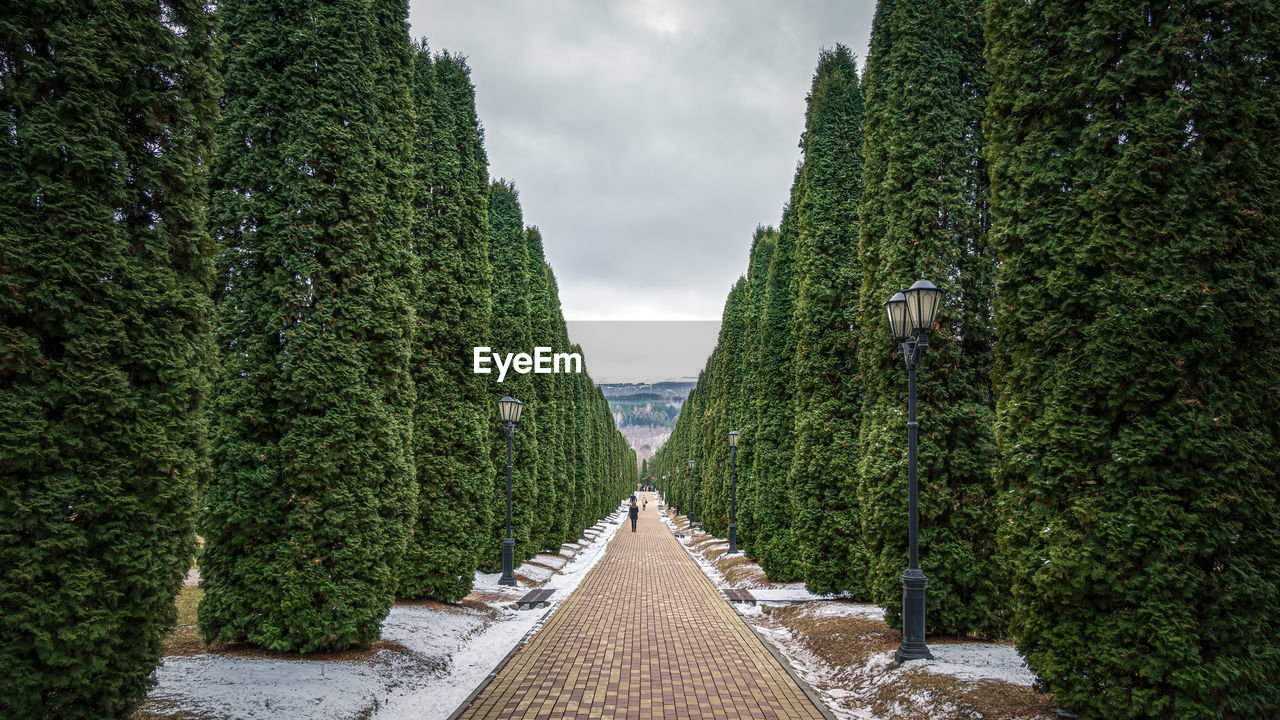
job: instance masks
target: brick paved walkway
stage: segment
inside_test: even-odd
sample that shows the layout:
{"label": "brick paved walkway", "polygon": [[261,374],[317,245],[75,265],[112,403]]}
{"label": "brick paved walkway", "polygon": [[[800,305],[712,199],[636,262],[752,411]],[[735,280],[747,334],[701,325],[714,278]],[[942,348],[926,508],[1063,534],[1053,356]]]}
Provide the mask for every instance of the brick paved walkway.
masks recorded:
{"label": "brick paved walkway", "polygon": [[491,720],[525,718],[533,720],[616,718],[620,720],[764,718],[786,720],[823,717],[807,696],[696,566],[659,518],[658,507],[650,500],[650,508],[641,512],[637,533],[631,533],[629,519],[580,586],[459,717]]}

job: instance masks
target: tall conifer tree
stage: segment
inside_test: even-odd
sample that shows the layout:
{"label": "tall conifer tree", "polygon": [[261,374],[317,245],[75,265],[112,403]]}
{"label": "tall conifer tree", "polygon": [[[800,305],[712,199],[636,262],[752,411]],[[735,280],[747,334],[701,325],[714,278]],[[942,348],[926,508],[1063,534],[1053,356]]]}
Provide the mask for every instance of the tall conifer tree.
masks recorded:
{"label": "tall conifer tree", "polygon": [[793,329],[797,351],[792,366],[796,437],[789,478],[795,512],[792,539],[799,551],[805,582],[815,592],[850,591],[861,597],[866,593],[861,567],[856,486],[857,447],[862,389],[856,362],[856,335],[849,331],[857,312],[857,290],[862,278],[857,257],[857,209],[861,193],[862,101],[855,60],[846,47],[821,53],[809,96],[803,140],[803,189],[798,200],[794,282],[796,302]]}
{"label": "tall conifer tree", "polygon": [[[560,546],[558,512],[561,502],[558,471],[563,467],[560,463],[561,425],[555,375],[531,373],[528,378],[532,392],[529,410],[537,415],[538,420],[537,505],[533,515],[532,550],[536,551]],[[525,229],[527,248],[527,268],[531,337],[530,345],[513,351],[533,354],[536,347],[552,347],[556,346],[553,318],[559,307],[553,307],[541,232],[536,226]]]}
{"label": "tall conifer tree", "polygon": [[410,251],[412,176],[405,160],[411,155],[410,50],[402,0],[349,0],[313,6],[305,13],[280,12],[272,3],[234,0],[219,6],[228,52],[223,116],[214,166],[213,227],[222,248],[218,340],[223,364],[214,405],[215,473],[206,502],[200,626],[206,640],[246,640],[272,649],[306,651],[341,648],[375,640],[396,590],[395,564],[403,553],[417,504],[410,442],[414,399],[409,363],[417,264]]}
{"label": "tall conifer tree", "polygon": [[204,410],[209,370],[213,243],[206,232],[206,174],[217,96],[211,13],[203,2],[100,2],[7,3],[0,24],[0,111],[7,128],[0,149],[0,669],[0,716],[8,718],[124,718],[150,685],[163,634],[175,620],[173,601],[194,554],[195,490],[209,475]]}
{"label": "tall conifer tree", "polygon": [[[747,310],[745,320],[742,353],[742,370],[736,403],[740,410],[740,429],[743,437],[754,440],[757,434],[757,415],[753,406],[759,390],[763,369],[760,363],[762,346],[761,337],[761,321],[766,301],[768,272],[777,242],[777,232],[771,227],[757,227],[753,237],[751,256],[747,276]],[[738,524],[738,539],[744,553],[754,557],[758,533],[755,506],[756,493],[754,459],[755,441],[742,443],[739,453]],[[680,480],[687,481],[688,469],[686,464],[676,463]]]}
{"label": "tall conifer tree", "polygon": [[490,384],[464,361],[489,332],[492,282],[488,254],[488,169],[466,59],[444,53],[433,58],[425,44],[415,48],[413,98],[417,113],[414,164],[417,197],[414,204],[413,249],[419,261],[422,280],[416,303],[417,324],[411,367],[418,400],[414,412],[414,458],[418,488],[418,521],[398,570],[400,595],[456,602],[470,591],[473,575],[491,541],[493,468],[490,452]]}
{"label": "tall conifer tree", "polygon": [[[497,180],[491,184],[489,209],[490,229],[490,263],[493,274],[491,345],[495,354],[528,353],[533,345],[533,327],[530,283],[528,279],[529,253],[517,191],[513,182]],[[533,546],[535,517],[538,507],[538,483],[540,426],[545,420],[539,413],[537,392],[531,376],[510,371],[499,384],[497,369],[492,368],[493,394],[498,397],[509,395],[524,403],[514,445],[512,505],[512,532],[515,543],[515,559],[517,563],[535,554],[539,548]],[[506,476],[506,435],[494,405],[490,416],[496,461],[494,477],[495,488],[494,549],[490,562],[500,563],[500,541],[505,535]]]}
{"label": "tall conifer tree", "polygon": [[[553,537],[554,548],[578,536],[578,528],[576,522],[577,509],[575,497],[577,481],[573,464],[574,457],[573,438],[576,429],[573,419],[574,405],[573,392],[568,372],[551,374],[556,408],[556,420],[559,440],[553,461],[553,475],[559,500],[556,511],[556,525]],[[558,284],[550,265],[544,262],[543,268],[546,275],[552,326],[551,346],[554,353],[570,353],[567,329],[560,302]]]}
{"label": "tall conifer tree", "polygon": [[[699,427],[700,456],[706,460],[701,472],[700,495],[696,500],[699,508],[703,508],[700,518],[708,531],[722,537],[727,537],[730,520],[731,482],[731,454],[728,433],[738,428],[742,410],[736,406],[739,373],[741,369],[740,349],[745,318],[746,295],[744,278],[739,278],[726,299],[717,345],[708,361],[705,375],[708,391],[705,397],[708,401],[704,408]],[[673,458],[673,469],[667,472],[676,472]]]}
{"label": "tall conifer tree", "polygon": [[1181,4],[1108,2],[1077,4],[989,0],[988,59],[993,82],[985,128],[990,144],[994,245],[1001,263],[997,312],[999,483],[1006,497],[1003,546],[1014,564],[1015,634],[1030,666],[1062,705],[1090,718],[1272,718],[1280,716],[1280,475],[1280,169],[1280,15],[1274,2]]}
{"label": "tall conifer tree", "polygon": [[947,293],[918,374],[921,565],[929,580],[926,626],[931,632],[998,634],[1005,628],[1006,576],[993,548],[996,524],[991,477],[995,457],[992,436],[993,406],[989,380],[992,334],[989,308],[994,264],[986,247],[987,193],[980,127],[987,83],[982,56],[983,20],[981,0],[883,0],[877,10],[867,70],[861,253],[864,278],[861,294],[859,362],[865,385],[861,438],[860,491],[864,543],[867,548],[872,599],[886,607],[890,622],[899,622],[902,574],[907,564],[906,370],[885,321],[883,302],[923,274]]}
{"label": "tall conifer tree", "polygon": [[787,482],[793,446],[794,417],[791,411],[792,401],[794,342],[792,332],[795,298],[793,291],[794,255],[796,228],[795,210],[801,187],[801,168],[798,167],[791,191],[791,200],[784,209],[775,248],[766,281],[765,301],[760,330],[760,381],[753,409],[756,416],[753,458],[755,485],[754,517],[760,540],[755,546],[756,557],[772,581],[788,582],[802,578],[798,555],[791,540],[792,508]]}

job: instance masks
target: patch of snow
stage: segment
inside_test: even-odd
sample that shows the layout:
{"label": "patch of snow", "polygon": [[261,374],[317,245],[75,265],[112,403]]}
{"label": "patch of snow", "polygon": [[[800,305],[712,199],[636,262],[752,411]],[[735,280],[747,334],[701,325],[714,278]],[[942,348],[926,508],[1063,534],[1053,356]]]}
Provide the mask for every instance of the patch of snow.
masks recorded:
{"label": "patch of snow", "polygon": [[514,572],[515,575],[535,583],[540,583],[550,578],[555,572],[555,570],[526,562],[520,565]]}
{"label": "patch of snow", "polygon": [[409,650],[425,655],[439,654],[442,649],[450,651],[463,646],[469,637],[486,625],[487,619],[481,612],[470,608],[460,607],[455,612],[410,605],[394,606],[382,625],[382,639],[398,642]]}
{"label": "patch of snow", "polygon": [[[500,661],[559,607],[603,555],[608,542],[593,542],[582,547],[557,573],[525,563],[518,571],[529,577],[542,572],[550,579],[543,587],[556,590],[549,611],[518,611],[505,607],[526,589],[497,585],[499,573],[475,573],[473,593],[502,595],[502,599],[488,603],[497,615],[491,621],[484,612],[463,606],[439,607],[404,605],[394,606],[382,625],[382,639],[402,645],[408,652],[382,650],[365,662],[298,661],[251,658],[226,654],[206,654],[164,658],[156,672],[157,684],[149,696],[160,701],[147,709],[158,714],[192,712],[217,718],[319,720],[371,717],[386,720],[441,720],[448,717],[494,670]],[[607,541],[617,534],[621,524],[606,526]]]}
{"label": "patch of snow", "polygon": [[553,555],[544,553],[536,556],[532,561],[542,565],[547,566],[555,570],[559,570],[566,564],[570,558],[562,555]]}
{"label": "patch of snow", "polygon": [[[191,657],[166,657],[156,671],[157,685],[150,696],[180,705],[182,709],[206,715],[247,720],[268,720],[281,717],[311,718],[332,717],[353,717],[376,702],[377,696],[387,691],[386,669],[399,664],[394,662],[378,665],[253,659],[218,655],[203,655]],[[170,706],[175,714],[180,708]]]}
{"label": "patch of snow", "polygon": [[929,646],[934,660],[913,661],[910,665],[931,673],[947,675],[966,680],[994,679],[1017,685],[1032,686],[1036,678],[1015,648],[1009,645],[965,643],[961,644],[935,644]]}
{"label": "patch of snow", "polygon": [[[577,587],[585,576],[604,554],[608,542],[598,542],[587,546],[542,588],[556,590],[550,610],[545,612],[519,611],[501,608],[498,620],[470,638],[466,644],[453,654],[446,674],[426,679],[407,692],[387,699],[372,717],[378,720],[437,720],[448,717],[494,670],[500,661],[527,636],[541,625]],[[612,529],[614,536],[619,526]]]}
{"label": "patch of snow", "polygon": [[862,603],[838,602],[824,602],[816,604],[810,608],[808,614],[817,617],[828,617],[855,615],[883,622],[885,614],[884,608],[874,605]]}
{"label": "patch of snow", "polygon": [[804,584],[791,584],[781,588],[763,588],[751,590],[752,596],[759,600],[778,602],[793,602],[837,599],[842,596],[837,594],[825,595],[816,595],[808,591]]}
{"label": "patch of snow", "polygon": [[472,592],[484,594],[495,593],[515,593],[520,586],[519,578],[516,578],[518,584],[514,588],[510,586],[505,586],[498,583],[502,573],[487,573],[477,572],[474,577],[473,581]]}

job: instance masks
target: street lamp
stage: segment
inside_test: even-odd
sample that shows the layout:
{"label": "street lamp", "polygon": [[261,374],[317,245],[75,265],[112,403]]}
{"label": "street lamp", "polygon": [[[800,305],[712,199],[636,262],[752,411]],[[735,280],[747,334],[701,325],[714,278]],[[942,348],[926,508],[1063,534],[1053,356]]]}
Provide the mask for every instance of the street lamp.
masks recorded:
{"label": "street lamp", "polygon": [[908,423],[909,527],[909,567],[901,577],[903,588],[902,605],[903,637],[895,656],[897,662],[934,658],[925,644],[925,592],[927,580],[919,566],[918,549],[918,487],[917,464],[918,424],[916,417],[916,369],[921,356],[928,345],[928,333],[932,328],[944,292],[922,277],[908,289],[898,293],[885,303],[893,336],[899,343],[908,369]]}
{"label": "street lamp", "polygon": [[736,429],[728,433],[732,455],[731,474],[731,500],[729,534],[729,549],[727,554],[737,554],[736,535],[736,452],[738,445],[739,433]]}
{"label": "street lamp", "polygon": [[518,400],[507,395],[498,402],[501,419],[506,429],[507,443],[506,490],[506,536],[502,545],[502,574],[498,582],[501,585],[515,586],[517,583],[513,575],[514,555],[514,543],[511,527],[512,469],[512,447],[514,431],[520,419],[522,403]]}
{"label": "street lamp", "polygon": [[695,522],[694,513],[694,499],[695,495],[693,477],[693,473],[695,462],[692,458],[687,461],[689,473],[689,492],[690,498],[688,512],[688,522],[690,531],[692,531]]}

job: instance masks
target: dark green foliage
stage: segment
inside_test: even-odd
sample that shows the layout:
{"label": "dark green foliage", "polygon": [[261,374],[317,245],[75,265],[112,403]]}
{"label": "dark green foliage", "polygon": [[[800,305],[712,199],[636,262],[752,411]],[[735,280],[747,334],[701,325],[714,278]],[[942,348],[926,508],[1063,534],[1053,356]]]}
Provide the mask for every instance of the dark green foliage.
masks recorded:
{"label": "dark green foliage", "polygon": [[469,592],[475,570],[491,546],[489,529],[492,523],[493,464],[490,455],[491,385],[464,360],[489,332],[492,281],[488,255],[488,174],[468,68],[463,57],[444,54],[432,58],[425,44],[415,49],[413,98],[417,113],[414,172],[418,189],[413,228],[413,249],[420,262],[421,284],[416,300],[416,331],[411,369],[416,391],[413,444],[418,491],[418,520],[398,569],[400,596],[457,602]]}
{"label": "dark green foliage", "polygon": [[215,474],[206,498],[200,627],[206,641],[245,640],[268,648],[306,652],[374,641],[396,591],[395,565],[402,556],[417,508],[411,443],[414,397],[409,368],[418,264],[410,249],[413,179],[407,160],[412,156],[411,58],[403,1],[342,0],[284,13],[272,3],[235,0],[220,5],[227,51],[224,110],[213,170],[213,228],[222,248],[218,339],[223,366],[216,388],[213,417]]}
{"label": "dark green foliage", "polygon": [[980,0],[882,2],[877,14],[867,72],[861,254],[864,273],[859,320],[860,360],[865,387],[861,434],[860,497],[872,599],[886,608],[889,622],[900,621],[901,575],[907,564],[906,369],[892,339],[881,303],[923,274],[948,293],[918,371],[918,413],[920,425],[920,556],[929,584],[926,625],[929,632],[1002,635],[1006,625],[1006,573],[994,550],[996,523],[991,473],[995,461],[992,435],[993,403],[989,380],[992,332],[989,310],[993,264],[986,246],[987,194],[979,128],[987,84],[982,58],[983,17]]}
{"label": "dark green foliage", "polygon": [[[730,520],[732,455],[730,450],[728,432],[740,429],[739,424],[743,413],[737,403],[742,360],[741,345],[745,324],[746,294],[745,279],[740,278],[728,295],[716,347],[708,361],[705,379],[709,391],[705,397],[710,400],[704,407],[697,433],[700,448],[697,455],[705,461],[699,472],[699,494],[695,500],[700,511],[698,516],[708,531],[721,537],[727,537]],[[740,438],[740,447],[748,442],[750,438]],[[673,463],[672,474],[678,473],[678,465]]]}
{"label": "dark green foliage", "polygon": [[[573,436],[576,430],[574,419],[574,394],[570,375],[566,373],[548,375],[552,382],[552,389],[556,407],[557,439],[553,461],[553,477],[559,502],[555,510],[555,521],[547,548],[558,549],[559,545],[577,537],[580,531],[576,523],[576,511],[575,498],[577,481],[576,470],[572,465],[574,459]],[[557,353],[570,353],[570,342],[560,303],[558,285],[550,265],[543,262],[543,268],[546,278],[552,329],[550,347]]]}
{"label": "dark green foliage", "polygon": [[[492,435],[496,453],[494,533],[490,535],[498,540],[491,558],[500,570],[500,541],[505,535],[506,471],[507,450],[505,430],[498,418],[496,400],[507,394],[525,403],[514,440],[512,494],[512,536],[515,540],[517,564],[537,553],[533,535],[538,507],[539,450],[540,428],[545,419],[539,415],[537,394],[532,375],[509,371],[502,383],[497,382],[498,375],[495,367],[491,375]],[[530,283],[528,275],[529,253],[518,196],[514,183],[499,179],[491,184],[489,209],[490,229],[490,262],[493,274],[491,344],[494,353],[529,353],[533,345],[533,333]]]}
{"label": "dark green foliage", "polygon": [[7,3],[0,24],[0,109],[7,129],[0,150],[0,669],[0,716],[7,718],[125,718],[150,685],[163,634],[176,619],[173,602],[194,552],[194,494],[208,472],[203,404],[207,395],[213,246],[205,230],[203,164],[207,162],[217,94],[211,15],[202,3],[166,2],[162,19],[154,2]]}
{"label": "dark green foliage", "polygon": [[791,537],[793,512],[787,482],[792,457],[794,420],[792,395],[794,343],[792,329],[795,302],[793,278],[796,229],[795,209],[801,186],[801,171],[798,167],[791,191],[791,201],[784,210],[776,244],[766,281],[764,306],[759,328],[760,342],[757,387],[753,408],[756,432],[753,438],[754,510],[755,531],[760,539],[754,544],[755,555],[771,581],[788,582],[802,578],[799,557]]}
{"label": "dark green foliage", "polygon": [[1257,719],[1280,717],[1280,480],[1280,192],[1280,55],[1280,11],[1274,2],[1167,4],[1096,2],[1088,5],[990,0],[988,59],[993,81],[986,123],[992,182],[993,239],[1002,266],[997,300],[999,486],[1007,495],[1002,546],[1014,565],[1015,633],[1032,669],[1062,705],[1089,718]]}
{"label": "dark green foliage", "polygon": [[792,540],[799,551],[805,584],[814,592],[848,591],[861,598],[866,592],[860,558],[859,514],[856,499],[856,472],[862,389],[857,366],[857,335],[849,330],[855,320],[861,275],[857,254],[857,209],[861,193],[862,101],[855,60],[844,45],[821,53],[808,100],[805,132],[800,144],[803,152],[794,260],[795,310],[792,327],[796,350],[792,365],[796,440],[789,477],[794,512]]}
{"label": "dark green foliage", "polygon": [[[751,256],[746,281],[746,312],[743,332],[742,367],[737,404],[741,411],[739,425],[742,437],[753,440],[757,434],[754,404],[764,370],[760,364],[762,346],[760,328],[766,300],[768,272],[777,242],[777,232],[771,227],[757,227],[753,237]],[[758,536],[755,515],[754,449],[756,444],[752,442],[741,442],[738,460],[739,473],[738,496],[738,542],[744,553],[754,555]],[[687,465],[679,467],[683,475],[687,474]]]}
{"label": "dark green foliage", "polygon": [[[528,399],[522,398],[531,417],[537,417],[539,451],[536,470],[537,496],[531,533],[532,551],[558,548],[560,543],[559,514],[563,498],[559,497],[561,489],[559,470],[563,467],[561,444],[562,421],[559,415],[556,374],[531,374],[525,377],[532,393]],[[527,253],[528,302],[530,310],[531,341],[529,345],[511,351],[533,354],[536,347],[549,347],[557,351],[553,312],[558,316],[558,303],[553,306],[541,235],[539,228],[531,227],[525,230]]]}

